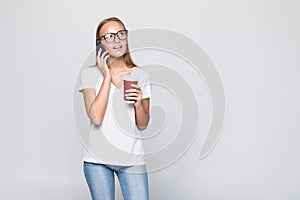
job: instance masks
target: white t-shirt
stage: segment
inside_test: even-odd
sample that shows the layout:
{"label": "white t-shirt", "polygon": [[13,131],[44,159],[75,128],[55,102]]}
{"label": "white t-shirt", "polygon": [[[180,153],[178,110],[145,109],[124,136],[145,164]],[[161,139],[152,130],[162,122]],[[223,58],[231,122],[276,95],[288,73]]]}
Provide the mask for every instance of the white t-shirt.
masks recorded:
{"label": "white t-shirt", "polygon": [[[124,166],[141,165],[145,164],[144,157],[144,153],[140,133],[137,129],[135,123],[135,117],[134,106],[124,101],[123,93],[124,87],[118,88],[113,84],[111,83],[108,103],[103,120],[100,126],[96,126],[91,122],[88,136],[83,160],[87,162]],[[96,95],[97,95],[100,89],[103,78],[102,74],[96,65],[86,68],[81,71],[79,91],[82,93],[83,89],[91,88],[95,89]],[[125,75],[124,79],[128,78],[137,80],[142,92],[142,99],[149,98],[151,97],[151,87],[148,73],[139,67],[134,67],[129,75]]]}

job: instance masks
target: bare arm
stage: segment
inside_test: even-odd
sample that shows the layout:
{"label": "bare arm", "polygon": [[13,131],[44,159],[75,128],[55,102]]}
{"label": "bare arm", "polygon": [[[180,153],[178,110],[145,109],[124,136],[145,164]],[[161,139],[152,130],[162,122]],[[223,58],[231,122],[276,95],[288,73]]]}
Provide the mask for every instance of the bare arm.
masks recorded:
{"label": "bare arm", "polygon": [[137,104],[135,104],[135,109],[136,123],[137,127],[139,130],[143,130],[147,128],[149,121],[150,117],[149,110],[149,105],[150,99],[151,98],[141,99],[141,103]]}
{"label": "bare arm", "polygon": [[87,114],[93,123],[98,126],[101,125],[106,109],[108,102],[110,88],[111,80],[111,76],[110,71],[106,63],[107,59],[108,59],[107,52],[104,52],[102,56],[100,57],[101,53],[101,49],[97,55],[97,65],[99,69],[100,69],[103,75],[103,80],[98,94],[96,95],[95,89],[85,89],[83,90],[85,105],[86,110]]}
{"label": "bare arm", "polygon": [[105,113],[108,101],[110,86],[110,80],[103,80],[99,93],[96,95],[95,89],[85,89],[83,90],[85,105],[86,110],[87,114],[93,123],[98,126],[101,124]]}

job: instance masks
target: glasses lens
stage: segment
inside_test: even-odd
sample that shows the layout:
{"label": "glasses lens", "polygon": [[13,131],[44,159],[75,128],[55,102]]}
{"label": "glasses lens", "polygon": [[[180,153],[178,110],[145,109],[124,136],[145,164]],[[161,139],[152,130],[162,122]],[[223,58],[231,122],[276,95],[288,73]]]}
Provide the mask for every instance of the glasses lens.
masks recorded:
{"label": "glasses lens", "polygon": [[115,35],[112,33],[108,33],[103,36],[106,41],[109,42],[113,42],[114,40]]}
{"label": "glasses lens", "polygon": [[121,40],[125,40],[127,37],[127,31],[125,30],[121,30],[123,31],[119,31],[117,34],[119,39]]}

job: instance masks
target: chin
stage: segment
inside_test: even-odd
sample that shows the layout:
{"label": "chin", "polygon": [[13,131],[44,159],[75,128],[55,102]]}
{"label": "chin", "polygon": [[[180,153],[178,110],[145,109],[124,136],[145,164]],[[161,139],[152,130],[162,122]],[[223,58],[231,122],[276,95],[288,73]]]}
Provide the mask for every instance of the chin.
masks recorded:
{"label": "chin", "polygon": [[110,57],[113,58],[119,58],[123,56],[126,52],[112,52],[114,53],[110,54]]}

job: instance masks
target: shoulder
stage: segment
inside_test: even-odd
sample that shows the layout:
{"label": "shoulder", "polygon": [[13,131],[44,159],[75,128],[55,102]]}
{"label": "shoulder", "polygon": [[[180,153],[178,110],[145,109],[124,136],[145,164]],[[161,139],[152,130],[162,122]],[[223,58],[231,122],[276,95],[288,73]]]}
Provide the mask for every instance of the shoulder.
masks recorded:
{"label": "shoulder", "polygon": [[134,67],[133,71],[131,72],[137,76],[142,79],[149,79],[150,75],[149,74],[146,70],[141,67]]}
{"label": "shoulder", "polygon": [[85,78],[90,79],[99,78],[99,76],[103,76],[102,75],[100,71],[96,65],[92,65],[94,66],[89,66],[82,69],[80,73],[81,77],[81,78]]}
{"label": "shoulder", "polygon": [[81,70],[81,74],[91,75],[92,74],[99,74],[97,73],[101,74],[100,71],[96,65],[94,65],[85,67]]}

